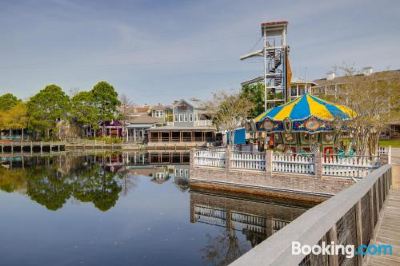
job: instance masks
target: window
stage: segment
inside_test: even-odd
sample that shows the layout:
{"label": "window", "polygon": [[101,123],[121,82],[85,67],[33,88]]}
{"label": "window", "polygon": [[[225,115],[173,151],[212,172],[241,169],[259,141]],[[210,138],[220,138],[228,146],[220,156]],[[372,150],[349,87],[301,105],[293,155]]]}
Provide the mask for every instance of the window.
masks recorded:
{"label": "window", "polygon": [[299,86],[299,93],[300,95],[304,95],[305,93],[305,89],[304,85],[300,85],[302,86]]}
{"label": "window", "polygon": [[184,121],[187,122],[188,120],[187,114],[185,112],[184,117]]}
{"label": "window", "polygon": [[179,118],[178,114],[175,114],[175,119],[174,119],[176,123],[179,119]]}
{"label": "window", "polygon": [[179,122],[183,122],[183,114],[179,114]]}
{"label": "window", "polygon": [[193,114],[191,114],[193,113],[189,114],[189,121],[192,122],[193,120]]}
{"label": "window", "polygon": [[292,86],[291,89],[291,96],[297,96],[297,90],[296,86]]}

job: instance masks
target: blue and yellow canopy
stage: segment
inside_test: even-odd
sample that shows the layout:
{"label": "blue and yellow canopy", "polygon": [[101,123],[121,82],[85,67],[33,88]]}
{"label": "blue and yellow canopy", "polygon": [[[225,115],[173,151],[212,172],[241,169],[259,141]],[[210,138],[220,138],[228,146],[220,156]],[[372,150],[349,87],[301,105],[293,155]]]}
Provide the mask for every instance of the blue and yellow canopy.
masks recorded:
{"label": "blue and yellow canopy", "polygon": [[255,118],[255,122],[261,122],[267,118],[273,121],[282,121],[289,118],[292,121],[300,121],[305,120],[311,117],[317,118],[323,121],[332,121],[336,119],[348,120],[355,117],[356,113],[349,108],[345,106],[331,103],[309,94],[306,94],[286,104],[271,109],[261,114]]}

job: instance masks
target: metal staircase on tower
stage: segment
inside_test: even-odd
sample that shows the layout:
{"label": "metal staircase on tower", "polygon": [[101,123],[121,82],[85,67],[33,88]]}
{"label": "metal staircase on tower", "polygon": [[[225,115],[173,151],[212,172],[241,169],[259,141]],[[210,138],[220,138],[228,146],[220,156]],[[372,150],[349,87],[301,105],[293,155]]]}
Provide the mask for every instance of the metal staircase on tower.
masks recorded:
{"label": "metal staircase on tower", "polygon": [[282,104],[288,101],[287,74],[287,66],[286,66],[289,49],[286,42],[287,30],[288,21],[277,21],[275,22],[270,22],[262,23],[261,27],[263,42],[263,48],[259,50],[246,55],[239,58],[242,60],[254,57],[263,57],[264,61],[264,73],[263,77],[265,88],[265,110]]}

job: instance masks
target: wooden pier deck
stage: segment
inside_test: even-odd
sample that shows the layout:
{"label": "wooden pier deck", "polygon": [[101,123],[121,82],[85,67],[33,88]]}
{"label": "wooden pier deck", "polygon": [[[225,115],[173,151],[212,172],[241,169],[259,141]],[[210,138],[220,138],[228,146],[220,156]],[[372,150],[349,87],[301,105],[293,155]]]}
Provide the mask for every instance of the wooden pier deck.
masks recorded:
{"label": "wooden pier deck", "polygon": [[368,265],[375,266],[385,265],[389,266],[394,265],[400,265],[400,188],[392,188],[389,193],[387,202],[384,207],[382,215],[378,227],[375,240],[374,242],[377,244],[388,244],[392,245],[394,254],[390,255],[370,256],[368,260]]}

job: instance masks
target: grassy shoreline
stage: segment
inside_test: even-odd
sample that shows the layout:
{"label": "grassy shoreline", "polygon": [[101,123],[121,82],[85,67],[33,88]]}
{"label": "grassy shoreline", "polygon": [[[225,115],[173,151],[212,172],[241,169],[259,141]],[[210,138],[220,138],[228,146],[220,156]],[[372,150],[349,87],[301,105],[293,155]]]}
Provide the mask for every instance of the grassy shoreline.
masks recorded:
{"label": "grassy shoreline", "polygon": [[385,147],[390,146],[398,148],[400,148],[400,139],[393,139],[391,140],[381,140],[379,141],[379,145]]}

